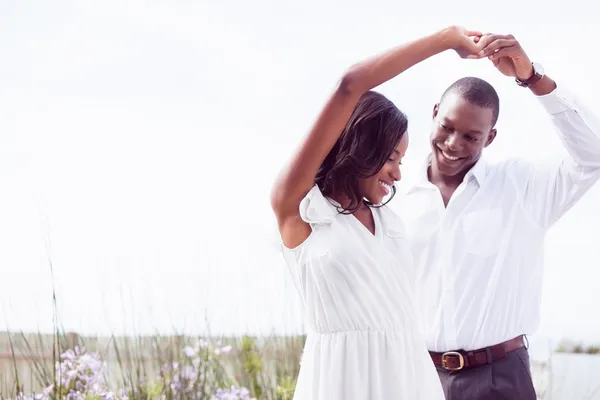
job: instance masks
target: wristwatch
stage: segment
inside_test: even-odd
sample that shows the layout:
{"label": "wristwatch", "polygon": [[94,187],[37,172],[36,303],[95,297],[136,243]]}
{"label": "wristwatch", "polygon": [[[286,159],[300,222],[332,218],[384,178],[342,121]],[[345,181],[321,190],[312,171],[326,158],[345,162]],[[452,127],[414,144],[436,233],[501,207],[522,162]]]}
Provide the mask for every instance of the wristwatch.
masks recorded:
{"label": "wristwatch", "polygon": [[533,69],[533,75],[529,78],[525,80],[520,80],[519,78],[515,78],[516,84],[522,87],[528,87],[537,82],[544,77],[544,70],[541,64],[534,62],[532,63]]}

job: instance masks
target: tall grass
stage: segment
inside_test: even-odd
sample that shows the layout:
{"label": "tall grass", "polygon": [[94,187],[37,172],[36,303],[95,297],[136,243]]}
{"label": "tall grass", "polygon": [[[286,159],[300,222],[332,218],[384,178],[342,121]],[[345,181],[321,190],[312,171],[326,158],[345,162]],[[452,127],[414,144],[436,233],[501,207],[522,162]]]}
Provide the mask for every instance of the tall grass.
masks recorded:
{"label": "tall grass", "polygon": [[[305,336],[226,337],[207,334],[200,337],[185,336],[178,334],[171,335],[86,337],[60,330],[52,335],[36,333],[12,333],[7,336],[11,349],[0,368],[3,378],[0,384],[0,399],[13,399],[24,393],[43,393],[45,389],[50,387],[51,391],[45,399],[68,399],[68,387],[51,384],[58,381],[65,369],[55,368],[53,351],[58,343],[63,352],[57,352],[56,357],[59,362],[64,361],[64,351],[71,349],[86,349],[97,353],[98,359],[106,362],[106,368],[102,371],[107,390],[113,392],[114,397],[88,396],[83,398],[96,400],[109,399],[221,399],[216,396],[219,389],[226,389],[232,386],[248,389],[249,397],[232,397],[236,399],[292,400],[300,365],[300,358],[305,341]],[[532,370],[539,400],[560,399],[553,394],[572,384],[553,374],[554,357],[550,356],[549,361],[542,363],[532,362]],[[581,400],[600,399],[600,385],[589,389]],[[195,376],[189,376],[189,367],[193,366],[195,359],[201,360],[194,371]]]}
{"label": "tall grass", "polygon": [[[201,338],[180,335],[164,336],[159,335],[131,337],[84,337],[71,333],[58,331],[51,336],[38,333],[10,333],[11,358],[2,360],[4,364],[0,368],[10,366],[11,373],[4,376],[5,380],[0,387],[0,399],[16,398],[24,393],[41,393],[49,387],[52,392],[47,398],[57,399],[65,397],[72,385],[61,389],[60,383],[66,370],[54,367],[66,358],[65,353],[68,349],[83,349],[80,353],[93,352],[106,366],[102,371],[103,382],[114,393],[127,393],[129,399],[174,398],[211,398],[219,388],[226,389],[232,386],[247,388],[253,398],[269,400],[287,400],[292,398],[300,364],[300,356],[305,340],[305,336],[235,337],[218,337],[206,335]],[[194,387],[187,391],[178,386],[185,378],[193,383]],[[187,376],[195,358],[199,358],[193,376]]]}
{"label": "tall grass", "polygon": [[[213,335],[208,330],[202,337],[188,336],[176,332],[172,335],[127,336],[85,337],[69,332],[60,327],[52,263],[50,263],[52,285],[53,323],[52,334],[18,332],[6,333],[10,351],[0,362],[0,399],[71,399],[80,398],[88,400],[139,399],[145,400],[202,399],[221,399],[219,392],[232,387],[248,391],[248,396],[240,395],[231,399],[289,400],[293,398],[305,336],[287,336],[275,335],[259,337],[254,336],[228,337]],[[538,399],[551,399],[553,382],[545,382],[538,390]],[[537,374],[552,377],[552,360],[538,368]],[[97,378],[96,374],[102,374],[96,383],[102,388],[91,388],[90,377]],[[85,365],[72,376],[72,364]],[[77,390],[81,397],[71,395]],[[38,397],[26,395],[38,393]]]}

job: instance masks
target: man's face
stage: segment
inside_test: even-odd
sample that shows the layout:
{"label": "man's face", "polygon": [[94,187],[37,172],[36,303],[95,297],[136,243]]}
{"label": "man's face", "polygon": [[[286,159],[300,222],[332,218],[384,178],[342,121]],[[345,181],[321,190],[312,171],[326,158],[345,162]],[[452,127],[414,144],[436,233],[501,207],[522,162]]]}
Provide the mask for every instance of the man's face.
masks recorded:
{"label": "man's face", "polygon": [[442,102],[434,107],[433,120],[433,127],[431,136],[432,156],[432,168],[436,169],[440,174],[450,177],[466,173],[479,159],[484,148],[491,144],[496,135],[496,131],[493,127],[493,109],[485,108],[472,104],[457,94],[449,93]]}

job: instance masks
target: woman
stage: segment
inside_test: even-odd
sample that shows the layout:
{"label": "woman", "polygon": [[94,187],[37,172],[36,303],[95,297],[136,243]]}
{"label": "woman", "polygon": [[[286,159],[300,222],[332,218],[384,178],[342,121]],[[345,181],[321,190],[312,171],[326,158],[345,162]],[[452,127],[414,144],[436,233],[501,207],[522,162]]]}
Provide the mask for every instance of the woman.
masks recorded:
{"label": "woman", "polygon": [[416,64],[442,51],[453,49],[462,57],[471,57],[479,51],[476,41],[481,34],[458,27],[451,27],[399,47],[352,67],[343,77],[309,133],[273,187],[271,201],[284,247],[285,258],[302,300],[307,321],[308,333],[294,399],[314,400],[443,399],[440,381],[417,328],[416,315],[413,309],[411,282],[411,260],[402,223],[385,205],[384,199],[395,194],[394,183],[401,178],[399,166],[408,146],[407,121],[405,115],[383,96],[370,90],[396,76]]}

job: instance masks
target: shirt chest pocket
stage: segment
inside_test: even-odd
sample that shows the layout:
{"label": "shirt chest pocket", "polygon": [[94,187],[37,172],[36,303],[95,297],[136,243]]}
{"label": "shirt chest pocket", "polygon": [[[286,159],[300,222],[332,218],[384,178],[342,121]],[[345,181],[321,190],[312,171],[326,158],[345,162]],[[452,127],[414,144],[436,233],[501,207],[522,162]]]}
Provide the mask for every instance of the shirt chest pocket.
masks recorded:
{"label": "shirt chest pocket", "polygon": [[504,227],[504,217],[501,209],[489,209],[469,212],[463,216],[462,221],[463,233],[467,252],[471,254],[482,256],[490,256],[498,253],[503,243]]}

